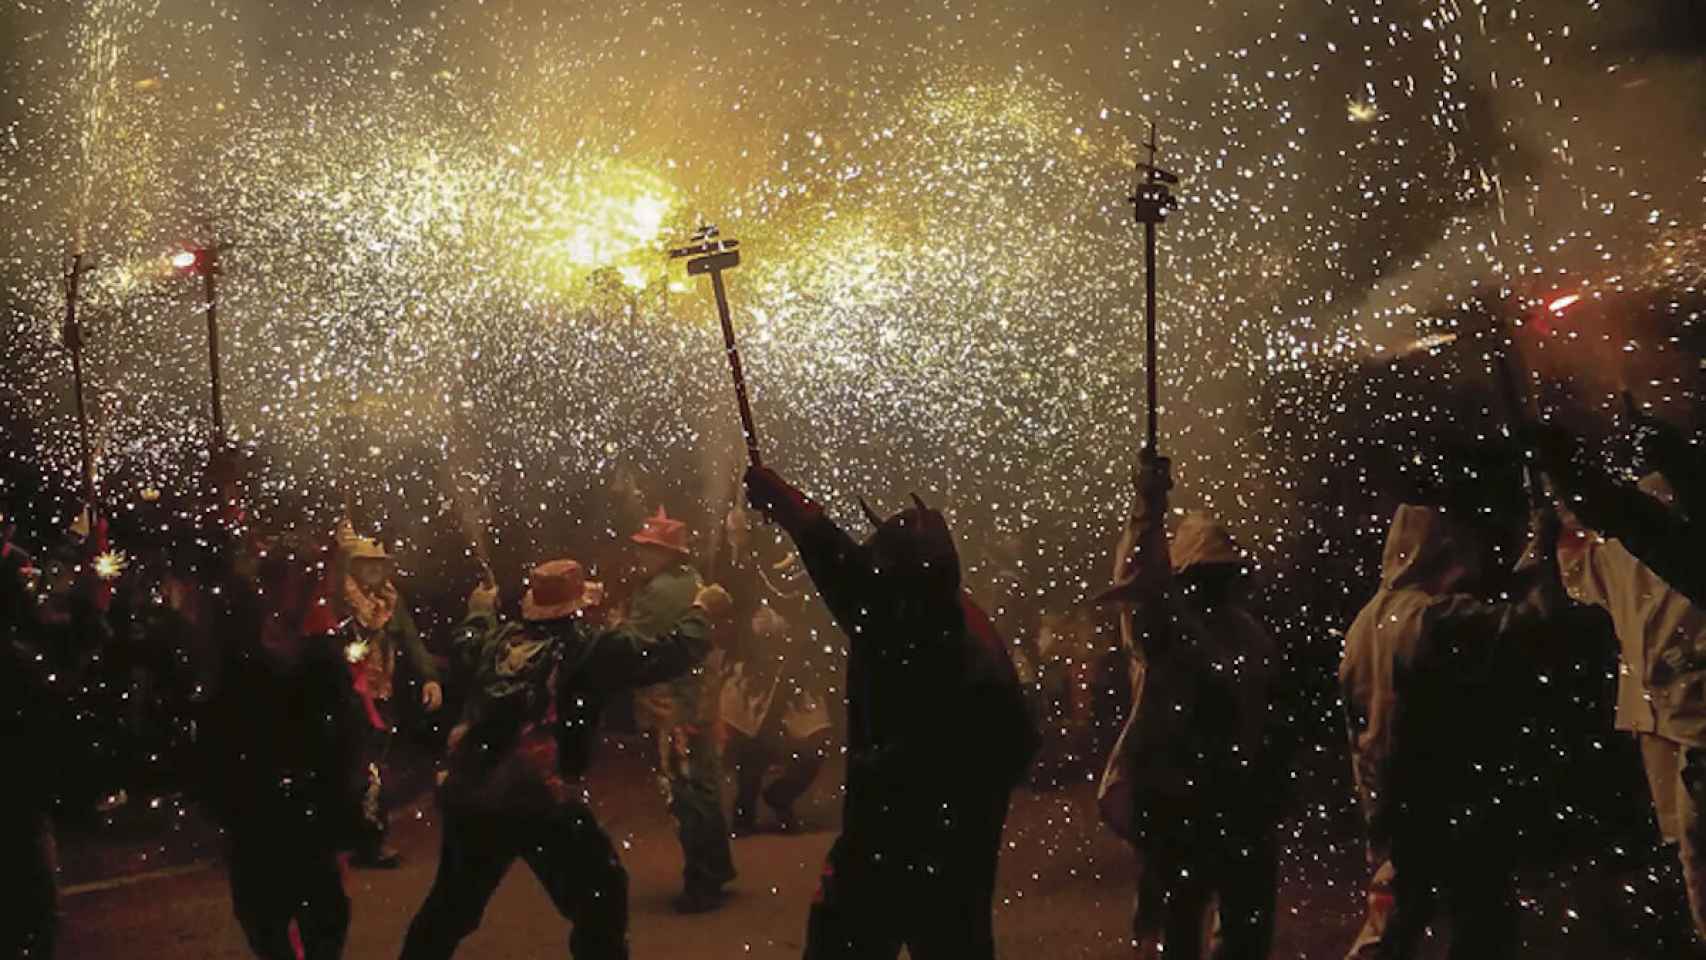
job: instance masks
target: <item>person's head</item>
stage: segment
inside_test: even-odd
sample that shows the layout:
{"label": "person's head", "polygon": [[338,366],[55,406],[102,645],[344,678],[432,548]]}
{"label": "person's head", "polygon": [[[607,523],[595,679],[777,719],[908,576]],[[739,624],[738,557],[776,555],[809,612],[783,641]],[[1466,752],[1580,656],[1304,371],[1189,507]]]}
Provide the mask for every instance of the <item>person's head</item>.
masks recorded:
{"label": "person's head", "polygon": [[1415,589],[1434,595],[1475,591],[1483,584],[1489,572],[1497,567],[1498,539],[1489,535],[1487,526],[1446,508],[1407,504],[1399,507],[1387,536],[1382,563],[1382,586],[1386,589]]}
{"label": "person's head", "polygon": [[669,517],[661,506],[656,514],[646,520],[641,529],[631,537],[635,567],[641,576],[648,579],[673,567],[686,562],[691,556],[688,527],[681,521]]}
{"label": "person's head", "polygon": [[1191,511],[1184,515],[1171,539],[1170,551],[1173,568],[1185,599],[1202,607],[1215,607],[1234,600],[1247,575],[1248,559],[1223,523],[1207,512]]}
{"label": "person's head", "polygon": [[913,506],[883,520],[861,500],[867,518],[876,529],[862,545],[868,565],[878,581],[874,586],[881,597],[891,599],[896,616],[925,620],[950,618],[960,616],[960,571],[958,551],[942,513],[929,507],[914,493]]}
{"label": "person's head", "polygon": [[571,620],[581,615],[588,607],[596,605],[601,591],[599,585],[588,581],[584,567],[576,560],[564,558],[545,562],[535,567],[529,576],[528,589],[522,600],[521,609],[523,619],[531,623],[545,624]]}
{"label": "person's head", "polygon": [[354,541],[349,550],[349,574],[363,589],[374,590],[380,588],[390,577],[393,571],[393,560],[377,540],[361,538]]}
{"label": "person's head", "polygon": [[390,575],[391,565],[389,560],[362,558],[351,562],[351,573],[359,585],[369,589],[376,589],[383,585]]}

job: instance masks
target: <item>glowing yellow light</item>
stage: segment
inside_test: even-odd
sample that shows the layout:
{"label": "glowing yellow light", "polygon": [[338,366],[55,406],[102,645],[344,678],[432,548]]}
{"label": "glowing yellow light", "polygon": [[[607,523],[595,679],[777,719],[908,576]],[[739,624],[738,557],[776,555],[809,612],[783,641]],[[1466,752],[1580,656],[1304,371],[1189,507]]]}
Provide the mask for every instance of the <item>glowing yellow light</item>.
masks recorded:
{"label": "glowing yellow light", "polygon": [[1347,102],[1347,109],[1348,119],[1353,122],[1364,123],[1374,122],[1379,116],[1379,109],[1375,103],[1352,99]]}
{"label": "glowing yellow light", "polygon": [[1570,294],[1554,300],[1547,306],[1550,312],[1557,313],[1562,311],[1580,301],[1582,298],[1580,294]]}
{"label": "glowing yellow light", "polygon": [[97,575],[104,580],[114,580],[128,567],[128,557],[121,551],[107,551],[94,558],[94,569]]}
{"label": "glowing yellow light", "polygon": [[191,268],[195,265],[197,257],[195,252],[190,250],[180,250],[170,256],[170,264],[176,269],[183,270]]}
{"label": "glowing yellow light", "polygon": [[347,644],[345,648],[346,661],[353,664],[361,663],[367,656],[369,646],[365,641],[355,640]]}

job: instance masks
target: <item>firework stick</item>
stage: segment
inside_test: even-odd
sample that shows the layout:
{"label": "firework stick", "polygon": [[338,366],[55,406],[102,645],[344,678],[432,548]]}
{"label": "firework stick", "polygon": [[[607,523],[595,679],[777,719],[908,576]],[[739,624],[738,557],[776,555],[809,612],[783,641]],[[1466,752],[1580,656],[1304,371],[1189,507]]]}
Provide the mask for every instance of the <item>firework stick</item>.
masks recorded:
{"label": "firework stick", "polygon": [[451,422],[447,437],[446,466],[450,476],[450,484],[463,534],[473,548],[475,558],[482,570],[482,582],[488,587],[497,585],[491,562],[484,509],[475,509],[475,495],[464,487],[464,480],[472,474],[463,456],[463,448],[460,442],[465,424],[460,412],[466,390],[465,363],[459,363],[456,384],[456,394],[451,403]]}
{"label": "firework stick", "polygon": [[[1501,341],[1494,359],[1493,371],[1495,383],[1504,411],[1507,430],[1513,437],[1522,437],[1521,426],[1531,419],[1529,405],[1521,386],[1512,353],[1515,345],[1514,334],[1507,321],[1495,317],[1493,321],[1495,334]],[[1531,506],[1538,508],[1546,504],[1545,484],[1531,463],[1531,452],[1525,443],[1523,449],[1523,475]]]}
{"label": "firework stick", "polygon": [[694,236],[694,246],[672,250],[670,254],[671,259],[689,258],[688,269],[689,276],[710,273],[724,340],[725,352],[730,368],[750,464],[755,467],[762,466],[759,440],[731,318],[722,272],[740,265],[737,240],[720,240],[716,226],[705,226]]}
{"label": "firework stick", "polygon": [[1157,146],[1155,125],[1151,121],[1148,141],[1144,145],[1148,151],[1148,162],[1136,165],[1146,175],[1130,199],[1134,207],[1135,220],[1144,225],[1145,243],[1145,337],[1146,378],[1145,387],[1146,414],[1145,451],[1154,456],[1158,451],[1158,343],[1156,298],[1157,278],[1156,254],[1158,225],[1164,222],[1168,211],[1176,202],[1167,187],[1180,181],[1177,176],[1155,165]]}
{"label": "firework stick", "polygon": [[762,465],[758,436],[750,404],[740,356],[733,329],[721,269],[710,270],[724,338],[725,352],[729,363],[750,464],[756,467]]}

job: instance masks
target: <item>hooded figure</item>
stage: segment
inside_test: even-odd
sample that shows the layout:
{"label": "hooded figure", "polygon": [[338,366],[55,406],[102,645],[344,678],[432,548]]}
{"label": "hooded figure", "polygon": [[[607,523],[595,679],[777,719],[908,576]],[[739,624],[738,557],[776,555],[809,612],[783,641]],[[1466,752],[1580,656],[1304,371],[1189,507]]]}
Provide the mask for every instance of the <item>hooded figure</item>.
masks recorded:
{"label": "hooded figure", "polygon": [[568,943],[576,960],[624,960],[628,955],[627,876],[613,844],[594,817],[584,786],[602,708],[612,694],[665,681],[693,670],[707,654],[712,621],[726,617],[731,603],[720,586],[703,586],[664,635],[650,638],[627,626],[596,630],[582,616],[603,597],[600,586],[588,583],[580,563],[565,558],[535,567],[522,606],[522,623],[498,620],[496,586],[476,588],[456,648],[457,667],[472,688],[459,724],[451,731],[440,799],[444,817],[442,851],[433,887],[407,932],[403,960],[440,960],[451,957],[460,942],[477,928],[487,904],[515,859],[524,859],[573,928]]}
{"label": "hooded figure", "polygon": [[[234,910],[253,952],[266,960],[293,960],[299,955],[291,931],[293,923],[304,960],[331,960],[342,954],[351,914],[338,857],[358,844],[363,831],[362,797],[367,781],[360,749],[369,724],[345,659],[343,638],[335,632],[320,550],[275,543],[260,547],[239,546],[232,540],[226,550],[253,554],[212,570],[232,633],[203,728],[208,761],[206,800],[229,836],[228,869]],[[253,577],[236,572],[252,565]]]}
{"label": "hooded figure", "polygon": [[[1695,930],[1706,940],[1706,611],[1676,590],[1619,542],[1576,528],[1573,523],[1559,543],[1558,554],[1566,588],[1574,600],[1603,607],[1611,614],[1620,650],[1615,728],[1637,736],[1663,840],[1676,847],[1683,869]],[[1640,490],[1668,509],[1674,501],[1674,492],[1662,474],[1654,473],[1642,479]]]}
{"label": "hooded figure", "polygon": [[[1247,559],[1222,523],[1206,513],[1187,513],[1169,544],[1165,528],[1169,461],[1146,455],[1135,509],[1117,551],[1113,585],[1101,598],[1120,602],[1122,635],[1129,640],[1135,676],[1132,711],[1110,756],[1098,797],[1104,821],[1138,851],[1139,879],[1133,923],[1134,938],[1143,952],[1164,941],[1167,957],[1266,957],[1271,947],[1277,874],[1277,827],[1290,756],[1275,692],[1281,676],[1279,653],[1271,637],[1241,601]],[[1219,905],[1221,940],[1205,952],[1206,923],[1213,902]]]}
{"label": "hooded figure", "polygon": [[856,542],[791,485],[767,468],[752,468],[745,477],[749,500],[789,531],[819,593],[847,637],[847,772],[842,831],[830,853],[808,923],[805,958],[896,958],[904,945],[918,959],[987,960],[995,955],[991,913],[999,848],[1011,789],[1024,778],[1037,739],[1009,652],[985,615],[961,589],[958,554],[943,516],[915,499],[916,506],[883,521],[865,510],[877,531],[863,543]]}
{"label": "hooded figure", "polygon": [[1561,586],[1552,556],[1555,522],[1541,516],[1530,582],[1517,601],[1487,603],[1470,591],[1480,586],[1487,553],[1485,535],[1438,508],[1407,505],[1398,508],[1385,543],[1380,590],[1350,626],[1340,669],[1354,777],[1368,833],[1369,859],[1378,868],[1369,890],[1367,919],[1349,958],[1414,957],[1428,926],[1442,910],[1450,926],[1450,957],[1512,957],[1516,948],[1509,827],[1501,818],[1502,767],[1511,755],[1504,743],[1514,725],[1499,678],[1515,668],[1513,637],[1551,614],[1563,601]]}

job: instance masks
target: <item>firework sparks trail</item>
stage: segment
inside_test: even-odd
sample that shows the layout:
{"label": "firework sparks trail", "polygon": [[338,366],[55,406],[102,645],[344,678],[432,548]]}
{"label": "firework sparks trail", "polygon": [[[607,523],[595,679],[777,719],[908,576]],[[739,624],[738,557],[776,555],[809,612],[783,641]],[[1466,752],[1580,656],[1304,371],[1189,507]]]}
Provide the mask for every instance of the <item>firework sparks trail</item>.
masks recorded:
{"label": "firework sparks trail", "polygon": [[[946,505],[969,544],[1018,537],[1033,592],[1063,607],[1096,592],[1136,452],[1140,241],[1125,205],[1138,141],[1151,118],[1167,130],[1184,206],[1163,237],[1164,442],[1179,461],[1180,496],[1225,515],[1264,563],[1311,537],[1309,470],[1273,448],[1314,440],[1332,466],[1360,479],[1371,452],[1291,415],[1316,393],[1343,410],[1343,371],[1371,357],[1426,357],[1471,343],[1449,313],[1479,282],[1541,305],[1570,289],[1572,320],[1621,290],[1706,288],[1706,149],[1655,127],[1688,130],[1701,80],[1602,50],[1595,33],[1619,15],[1604,4],[1445,2],[1152,5],[1140,26],[1129,5],[948,0],[938,5],[757,4],[736,16],[652,0],[587,5],[130,0],[44,5],[13,0],[3,7],[8,104],[0,105],[0,280],[8,294],[0,409],[33,431],[27,469],[74,478],[77,431],[54,325],[66,245],[100,254],[82,294],[95,445],[110,506],[173,499],[206,467],[205,358],[196,287],[172,272],[173,251],[237,239],[223,264],[220,310],[230,432],[267,455],[262,496],[369,486],[387,521],[414,529],[452,512],[477,548],[523,542],[621,468],[645,478],[651,497],[688,483],[682,463],[726,471],[740,442],[706,298],[667,272],[664,243],[709,220],[742,238],[751,262],[729,278],[770,460],[847,517],[860,493],[880,501],[916,488]],[[1451,420],[1452,410],[1416,403],[1379,425],[1415,436]],[[1277,627],[1336,648],[1317,611],[1300,603]],[[1666,336],[1699,320],[1679,307]],[[1322,541],[1321,555],[1367,547]]]}

